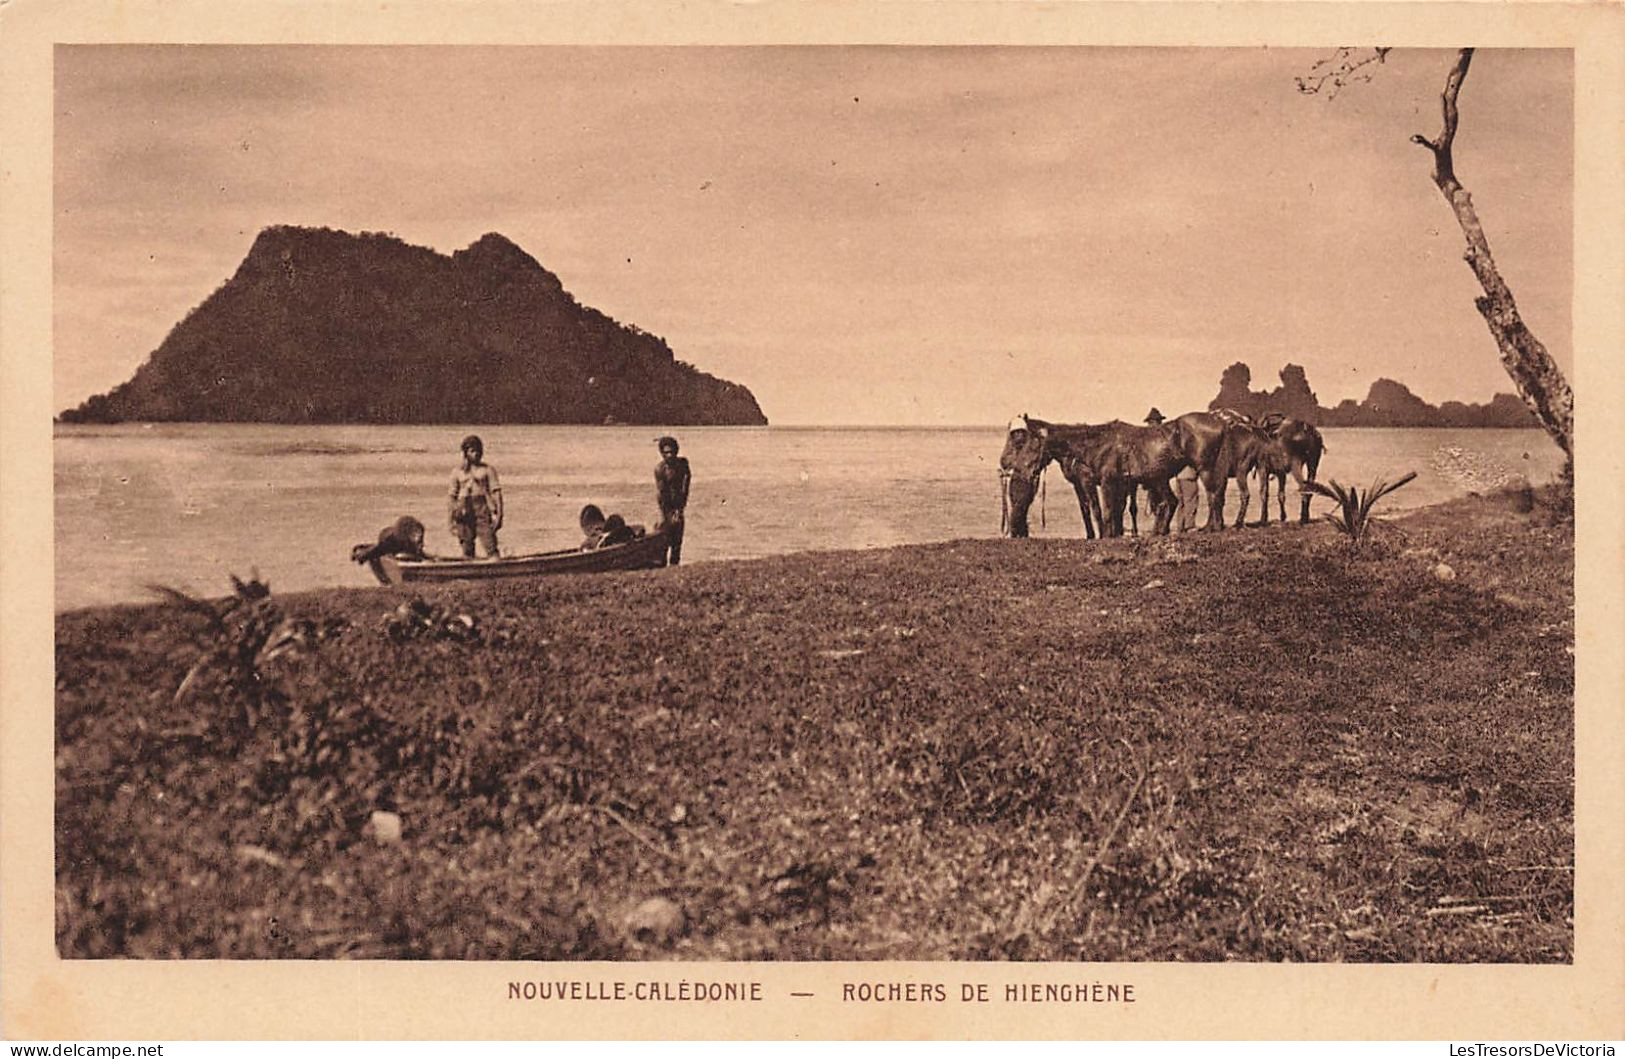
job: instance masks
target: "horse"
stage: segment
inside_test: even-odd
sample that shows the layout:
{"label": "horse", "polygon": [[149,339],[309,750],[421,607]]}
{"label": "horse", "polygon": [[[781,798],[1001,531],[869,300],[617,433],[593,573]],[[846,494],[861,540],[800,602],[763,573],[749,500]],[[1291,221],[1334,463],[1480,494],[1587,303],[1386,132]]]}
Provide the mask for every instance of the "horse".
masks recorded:
{"label": "horse", "polygon": [[[1051,461],[1061,462],[1063,471],[1078,490],[1081,507],[1093,508],[1103,536],[1122,536],[1124,507],[1133,489],[1143,485],[1151,495],[1155,534],[1167,534],[1177,505],[1169,481],[1186,463],[1173,442],[1173,432],[1163,426],[1134,426],[1118,421],[1105,424],[1055,424],[1023,415],[1012,423],[1000,461],[1001,476],[1004,480],[1005,530],[1011,537],[1024,537],[1028,534],[1027,516],[1041,473]],[[1093,500],[1093,489],[1098,484],[1101,501]]]}

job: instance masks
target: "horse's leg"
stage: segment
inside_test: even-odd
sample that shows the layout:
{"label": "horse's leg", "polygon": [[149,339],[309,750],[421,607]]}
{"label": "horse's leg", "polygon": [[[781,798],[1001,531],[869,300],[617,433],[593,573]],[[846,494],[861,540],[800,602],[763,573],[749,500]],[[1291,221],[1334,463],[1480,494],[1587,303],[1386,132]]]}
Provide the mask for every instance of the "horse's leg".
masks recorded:
{"label": "horse's leg", "polygon": [[1301,497],[1301,508],[1300,523],[1308,523],[1311,493],[1306,488],[1306,482],[1314,480],[1313,471],[1307,469],[1305,462],[1297,457],[1293,457],[1290,464],[1290,471],[1298,487]]}
{"label": "horse's leg", "polygon": [[[1303,500],[1303,512],[1298,515],[1298,521],[1305,524],[1310,518],[1310,492],[1302,483],[1315,481],[1313,474],[1306,474],[1305,463],[1293,455],[1292,462],[1292,480],[1298,483],[1298,494],[1302,494]],[[1282,482],[1282,489],[1285,489],[1285,482]]]}
{"label": "horse's leg", "polygon": [[[1300,480],[1300,489],[1302,493],[1302,502],[1300,522],[1305,524],[1309,522],[1311,494],[1305,489]],[[1309,460],[1305,461],[1307,481],[1312,482],[1316,481],[1320,453],[1315,451]]]}
{"label": "horse's leg", "polygon": [[1123,483],[1120,479],[1108,477],[1101,484],[1106,516],[1106,535],[1120,538],[1123,534],[1123,509],[1127,498],[1124,493]]}
{"label": "horse's leg", "polygon": [[1207,497],[1209,507],[1207,520],[1203,528],[1207,531],[1216,531],[1224,529],[1224,517],[1225,495],[1228,480],[1226,476],[1216,471],[1211,471],[1203,476],[1203,484]]}
{"label": "horse's leg", "polygon": [[1133,536],[1138,537],[1137,508],[1137,497],[1139,489],[1137,484],[1129,484],[1127,492],[1127,501]]}
{"label": "horse's leg", "polygon": [[1153,532],[1156,535],[1168,535],[1171,531],[1174,514],[1178,502],[1166,479],[1154,478],[1147,488],[1152,495],[1152,501],[1156,516]]}
{"label": "horse's leg", "polygon": [[1097,536],[1091,515],[1090,502],[1090,493],[1093,487],[1079,479],[1072,482],[1080,505],[1080,511],[1085,532],[1086,539],[1093,540]]}
{"label": "horse's leg", "polygon": [[1250,505],[1250,492],[1248,480],[1252,472],[1252,468],[1244,467],[1235,477],[1236,484],[1240,495],[1240,506],[1234,524],[1234,528],[1244,528],[1246,515]]}
{"label": "horse's leg", "polygon": [[1107,534],[1107,522],[1101,499],[1101,489],[1095,484],[1091,484],[1088,488],[1089,501],[1099,536],[1103,539]]}
{"label": "horse's leg", "polygon": [[1268,467],[1263,467],[1260,475],[1263,491],[1263,496],[1261,500],[1260,525],[1267,525],[1270,520],[1269,507],[1269,493],[1272,485],[1278,483],[1277,500],[1281,514],[1281,521],[1285,522],[1285,483],[1284,474],[1275,471]]}

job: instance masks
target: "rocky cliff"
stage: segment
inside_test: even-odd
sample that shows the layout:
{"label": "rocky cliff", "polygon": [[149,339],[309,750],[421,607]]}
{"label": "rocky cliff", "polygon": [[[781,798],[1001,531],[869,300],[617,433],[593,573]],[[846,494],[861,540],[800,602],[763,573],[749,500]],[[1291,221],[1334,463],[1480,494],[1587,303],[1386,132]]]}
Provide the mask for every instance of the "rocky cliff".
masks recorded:
{"label": "rocky cliff", "polygon": [[1322,407],[1308,383],[1303,367],[1288,363],[1280,373],[1281,384],[1269,391],[1252,391],[1250,367],[1240,361],[1223,371],[1219,391],[1208,408],[1226,407],[1257,417],[1276,411],[1327,427],[1492,427],[1531,428],[1540,425],[1525,405],[1514,394],[1498,394],[1487,404],[1466,404],[1452,400],[1436,407],[1413,394],[1404,384],[1383,378],[1373,382],[1364,401],[1344,400],[1332,408]]}
{"label": "rocky cliff", "polygon": [[557,277],[508,239],[491,233],[448,257],[387,235],[275,226],[262,231],[233,276],[181,321],[128,382],[61,415],[64,422],[161,421],[241,421],[295,423],[625,423],[691,425],[755,425],[767,422],[750,390],[678,361],[664,340],[576,302]]}

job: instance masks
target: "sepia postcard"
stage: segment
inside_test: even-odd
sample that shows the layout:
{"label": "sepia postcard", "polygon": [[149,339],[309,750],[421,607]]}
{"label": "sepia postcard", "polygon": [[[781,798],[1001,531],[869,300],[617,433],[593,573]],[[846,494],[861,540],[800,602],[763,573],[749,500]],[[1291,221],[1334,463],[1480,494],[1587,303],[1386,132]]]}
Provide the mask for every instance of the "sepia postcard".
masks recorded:
{"label": "sepia postcard", "polygon": [[1620,343],[1625,334],[1625,17],[1617,6],[1552,4],[1136,3],[101,3],[1,3],[0,445],[0,1034],[21,1040],[698,1038],[1607,1040],[1625,1037],[1625,783]]}

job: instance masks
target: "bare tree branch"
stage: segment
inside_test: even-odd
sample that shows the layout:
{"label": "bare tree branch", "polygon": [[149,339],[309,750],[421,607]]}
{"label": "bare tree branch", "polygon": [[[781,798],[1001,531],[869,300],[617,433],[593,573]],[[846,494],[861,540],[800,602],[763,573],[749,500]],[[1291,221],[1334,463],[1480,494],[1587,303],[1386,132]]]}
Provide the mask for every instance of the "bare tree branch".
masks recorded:
{"label": "bare tree branch", "polygon": [[1459,118],[1457,98],[1471,62],[1474,48],[1464,48],[1459,51],[1457,61],[1449,73],[1441,100],[1443,125],[1438,138],[1431,140],[1420,134],[1413,134],[1410,141],[1428,148],[1433,153],[1435,160],[1434,180],[1448,200],[1460,186],[1455,177],[1453,167],[1453,145]]}
{"label": "bare tree branch", "polygon": [[1372,64],[1383,64],[1391,47],[1378,47],[1371,49],[1372,53],[1356,59],[1357,52],[1365,50],[1344,46],[1338,48],[1332,56],[1318,61],[1312,66],[1308,76],[1295,78],[1299,93],[1310,95],[1325,94],[1327,98],[1334,98],[1344,88],[1353,83],[1371,81],[1372,71],[1365,69]]}

